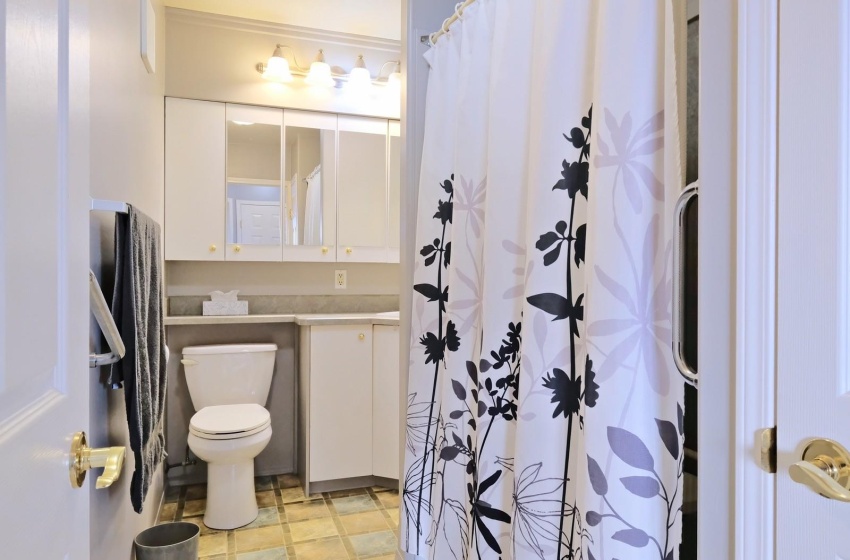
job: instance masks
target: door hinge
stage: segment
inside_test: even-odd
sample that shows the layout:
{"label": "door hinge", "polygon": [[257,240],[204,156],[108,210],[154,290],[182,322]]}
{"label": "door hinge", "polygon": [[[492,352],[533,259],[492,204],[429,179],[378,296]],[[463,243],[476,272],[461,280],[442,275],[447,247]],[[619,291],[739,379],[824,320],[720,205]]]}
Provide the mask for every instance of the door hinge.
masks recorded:
{"label": "door hinge", "polygon": [[758,435],[758,443],[760,451],[760,465],[762,469],[771,474],[777,473],[777,454],[776,431],[776,427],[762,429]]}

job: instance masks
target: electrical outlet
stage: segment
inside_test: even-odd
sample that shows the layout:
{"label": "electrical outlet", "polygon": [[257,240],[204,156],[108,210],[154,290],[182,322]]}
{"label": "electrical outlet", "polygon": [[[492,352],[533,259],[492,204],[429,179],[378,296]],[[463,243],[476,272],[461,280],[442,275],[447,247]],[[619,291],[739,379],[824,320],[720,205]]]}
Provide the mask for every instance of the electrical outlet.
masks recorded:
{"label": "electrical outlet", "polygon": [[335,289],[347,289],[347,270],[336,270],[334,280],[335,285]]}

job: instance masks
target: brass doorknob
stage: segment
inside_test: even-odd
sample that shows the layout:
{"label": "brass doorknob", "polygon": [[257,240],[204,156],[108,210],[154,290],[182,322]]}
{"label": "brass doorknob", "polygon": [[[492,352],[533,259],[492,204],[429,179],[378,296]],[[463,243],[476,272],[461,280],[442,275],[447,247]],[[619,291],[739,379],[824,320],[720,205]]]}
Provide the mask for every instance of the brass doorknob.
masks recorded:
{"label": "brass doorknob", "polygon": [[347,247],[349,248],[346,248],[346,253],[350,255],[351,253],[352,255],[353,249],[351,247]]}
{"label": "brass doorknob", "polygon": [[803,453],[802,461],[793,464],[789,469],[789,474],[794,481],[805,485],[825,498],[846,502],[850,502],[850,453],[839,443],[826,439],[815,439],[808,444]]}
{"label": "brass doorknob", "polygon": [[329,248],[327,246],[323,246],[321,249],[322,254],[327,254],[329,252]]}
{"label": "brass doorknob", "polygon": [[358,336],[359,340],[361,340],[361,341],[365,339],[365,333],[360,333]]}
{"label": "brass doorknob", "polygon": [[234,247],[234,251],[238,253],[241,252],[241,246],[239,245],[235,245]]}
{"label": "brass doorknob", "polygon": [[103,474],[96,479],[96,489],[109,488],[120,476],[126,451],[126,447],[113,447],[92,449],[87,444],[85,432],[76,432],[72,438],[69,466],[71,484],[73,488],[80,488],[84,481],[88,470],[94,468],[104,468]]}
{"label": "brass doorknob", "polygon": [[211,244],[209,247],[209,251],[211,252],[215,252],[217,248],[215,244]]}

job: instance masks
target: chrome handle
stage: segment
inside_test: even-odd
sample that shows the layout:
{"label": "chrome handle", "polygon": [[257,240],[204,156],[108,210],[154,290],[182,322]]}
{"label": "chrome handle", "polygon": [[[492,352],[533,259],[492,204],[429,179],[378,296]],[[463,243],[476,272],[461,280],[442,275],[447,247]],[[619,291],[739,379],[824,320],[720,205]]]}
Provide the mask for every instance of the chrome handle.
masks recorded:
{"label": "chrome handle", "polygon": [[789,473],[794,481],[807,486],[817,493],[826,498],[850,503],[850,453],[841,445],[831,440],[825,439],[815,439],[808,444],[803,453],[802,460],[790,466]]}
{"label": "chrome handle", "polygon": [[676,230],[674,234],[673,249],[673,271],[672,348],[674,363],[686,382],[696,387],[698,386],[698,372],[686,362],[684,355],[683,333],[684,317],[684,285],[683,281],[685,262],[682,247],[684,232],[684,220],[685,212],[691,199],[698,196],[698,184],[692,184],[683,191],[676,204],[675,209]]}
{"label": "chrome handle", "polygon": [[189,366],[193,366],[198,365],[198,361],[190,359],[184,359],[186,358],[182,359],[181,360],[181,364],[182,364],[187,367]]}
{"label": "chrome handle", "polygon": [[71,485],[75,488],[80,488],[84,481],[88,470],[94,468],[104,468],[103,474],[96,479],[96,489],[102,489],[111,486],[120,476],[126,451],[125,447],[91,448],[87,445],[85,432],[77,432],[72,439],[69,467]]}

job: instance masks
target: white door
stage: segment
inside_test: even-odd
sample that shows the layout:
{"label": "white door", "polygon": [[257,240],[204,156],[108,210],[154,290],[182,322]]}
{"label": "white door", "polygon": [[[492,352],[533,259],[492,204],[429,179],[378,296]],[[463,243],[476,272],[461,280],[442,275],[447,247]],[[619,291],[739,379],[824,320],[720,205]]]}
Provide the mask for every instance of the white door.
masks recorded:
{"label": "white door", "polygon": [[239,226],[239,234],[236,243],[266,245],[279,245],[281,241],[280,213],[281,207],[279,202],[262,202],[237,200],[237,218]]}
{"label": "white door", "polygon": [[88,429],[88,391],[90,371],[87,366],[89,321],[88,288],[88,54],[87,0],[6,0],[0,4],[0,23],[5,37],[0,44],[0,132],[0,363],[0,557],[85,560],[89,558],[89,488],[72,489],[67,468],[73,432]]}
{"label": "white door", "polygon": [[778,560],[850,560],[850,504],[821,496],[790,477],[796,471],[796,478],[819,486],[820,492],[828,492],[829,486],[813,469],[803,470],[793,465],[800,461],[805,447],[815,438],[828,438],[850,447],[850,281],[850,83],[850,0],[780,0],[779,59],[778,278],[777,429],[778,445],[776,548]]}

